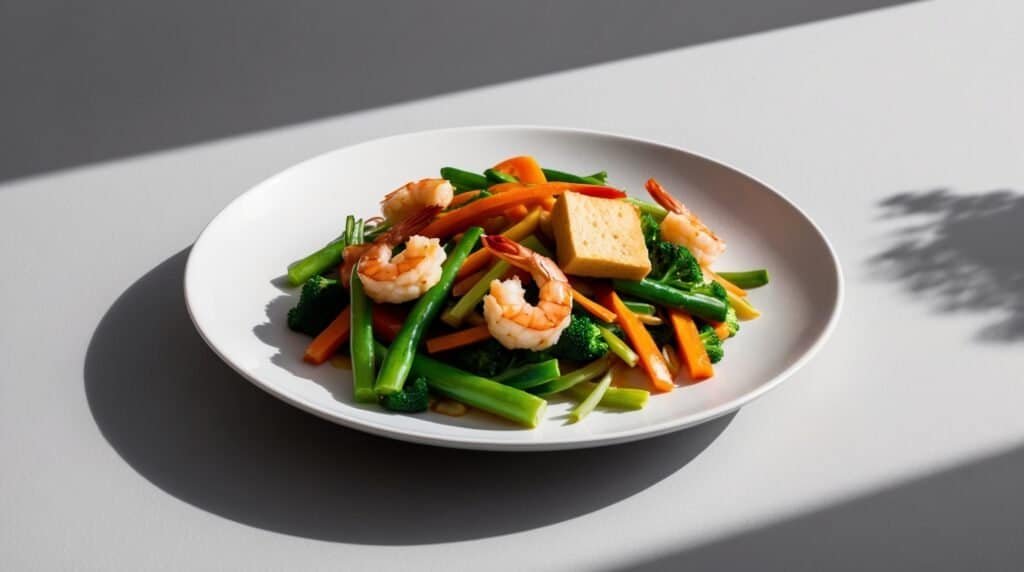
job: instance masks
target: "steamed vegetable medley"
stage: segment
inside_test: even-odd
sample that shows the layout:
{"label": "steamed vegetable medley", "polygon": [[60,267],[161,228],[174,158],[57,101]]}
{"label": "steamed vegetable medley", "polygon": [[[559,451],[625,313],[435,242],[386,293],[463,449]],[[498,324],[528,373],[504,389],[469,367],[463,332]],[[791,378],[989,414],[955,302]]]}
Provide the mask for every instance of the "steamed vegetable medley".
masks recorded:
{"label": "steamed vegetable medley", "polygon": [[551,397],[567,398],[576,403],[568,419],[577,423],[595,408],[641,409],[651,394],[713,377],[713,365],[724,358],[724,342],[738,334],[741,321],[759,317],[745,291],[768,283],[767,271],[717,272],[710,270],[726,243],[652,178],[644,185],[655,203],[639,200],[606,183],[606,172],[583,176],[543,168],[530,156],[506,159],[481,174],[445,166],[438,177],[411,182],[383,196],[380,215],[363,221],[348,215],[342,236],[287,268],[290,283],[302,287],[297,305],[288,313],[288,327],[312,337],[303,359],[312,364],[344,360],[352,369],[354,399],[406,414],[433,409],[456,416],[473,407],[530,427],[539,425]]}

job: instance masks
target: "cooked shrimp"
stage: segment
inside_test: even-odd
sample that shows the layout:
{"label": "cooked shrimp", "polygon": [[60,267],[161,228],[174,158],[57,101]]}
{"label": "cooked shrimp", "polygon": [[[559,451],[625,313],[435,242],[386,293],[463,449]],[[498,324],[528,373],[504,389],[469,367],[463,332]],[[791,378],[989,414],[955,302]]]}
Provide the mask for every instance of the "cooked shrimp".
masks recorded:
{"label": "cooked shrimp", "polygon": [[[437,206],[428,207],[409,217],[378,238],[374,243],[364,250],[358,260],[357,271],[366,293],[374,301],[382,303],[400,303],[416,299],[439,282],[446,255],[438,239],[425,237],[413,234],[428,224],[441,209]],[[392,249],[404,241],[406,248],[392,258]]]}
{"label": "cooked shrimp", "polygon": [[572,305],[571,289],[567,278],[555,262],[503,236],[491,235],[483,237],[483,244],[491,253],[518,268],[528,271],[539,288],[539,301],[535,307],[525,300],[525,292],[518,277],[503,281],[495,280],[491,282],[489,295],[484,297],[484,315],[490,334],[508,349],[522,348],[537,351],[549,348],[557,342],[562,332],[569,324]]}
{"label": "cooked shrimp", "polygon": [[450,182],[444,179],[423,179],[416,182],[410,182],[386,195],[381,202],[383,215],[390,223],[398,222],[426,207],[436,206],[446,209],[451,203],[454,196],[454,189]]}
{"label": "cooked shrimp", "polygon": [[660,225],[660,233],[663,240],[682,245],[689,249],[703,267],[710,267],[714,260],[726,250],[726,244],[711,231],[697,216],[674,197],[664,190],[654,178],[648,180],[645,186],[649,193],[662,207],[666,208],[669,212]]}

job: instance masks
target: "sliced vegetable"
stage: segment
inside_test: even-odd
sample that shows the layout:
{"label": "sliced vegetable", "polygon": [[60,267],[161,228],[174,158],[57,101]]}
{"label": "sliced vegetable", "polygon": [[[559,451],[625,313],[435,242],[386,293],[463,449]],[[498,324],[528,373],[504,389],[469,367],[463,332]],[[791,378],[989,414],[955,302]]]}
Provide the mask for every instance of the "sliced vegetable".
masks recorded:
{"label": "sliced vegetable", "polygon": [[[546,401],[530,393],[484,378],[468,373],[426,356],[413,352],[410,362],[410,369],[413,374],[425,378],[431,390],[438,394],[530,427],[536,427],[542,419],[547,406]],[[391,356],[389,349],[378,343],[374,348],[382,355]]]}
{"label": "sliced vegetable", "polygon": [[729,338],[731,334],[730,328],[726,322],[721,322],[719,323],[712,323],[713,328],[716,335],[722,340]]}
{"label": "sliced vegetable", "polygon": [[620,338],[613,332],[606,327],[598,326],[605,341],[608,343],[610,351],[620,358],[626,364],[631,368],[636,366],[639,360],[639,356]]}
{"label": "sliced vegetable", "polygon": [[644,279],[639,281],[613,280],[613,286],[616,291],[660,305],[683,310],[695,316],[718,322],[726,320],[727,306],[723,300],[704,294],[687,292],[649,280]]}
{"label": "sliced vegetable", "polygon": [[569,182],[581,184],[587,184],[604,185],[608,173],[602,172],[589,176],[582,176],[547,168],[541,170],[548,181],[559,182]]}
{"label": "sliced vegetable", "polygon": [[672,325],[681,359],[686,364],[689,375],[694,381],[698,381],[710,378],[714,373],[712,364],[705,347],[701,339],[696,325],[691,316],[679,310],[671,309],[669,313],[670,321]]}
{"label": "sliced vegetable", "polygon": [[453,285],[452,296],[456,297],[460,297],[464,295],[478,282],[485,272],[485,270],[481,270],[467,276],[461,278],[457,276],[457,282]]}
{"label": "sliced vegetable", "polygon": [[[751,305],[747,299],[743,297],[737,296],[731,292],[728,292],[728,300],[730,305],[734,309],[739,320],[746,321],[752,320],[757,318],[761,315],[759,311]],[[724,321],[724,316],[722,320],[715,320],[718,321]]]}
{"label": "sliced vegetable", "polygon": [[703,269],[704,274],[710,276],[712,280],[720,284],[729,292],[742,297],[747,295],[746,291],[730,281],[723,278],[714,272],[706,268]]}
{"label": "sliced vegetable", "polygon": [[632,204],[643,214],[647,214],[653,217],[655,221],[660,223],[667,215],[668,211],[661,206],[632,197],[628,197],[623,200]]}
{"label": "sliced vegetable", "polygon": [[459,208],[479,198],[485,198],[492,195],[488,192],[483,190],[475,190],[473,191],[468,191],[455,195],[448,207],[449,211]]}
{"label": "sliced vegetable", "polygon": [[473,225],[481,222],[488,217],[499,214],[506,208],[519,204],[533,204],[547,197],[559,194],[567,190],[572,190],[579,193],[607,198],[621,198],[625,194],[620,190],[603,186],[575,185],[568,183],[548,183],[539,185],[525,187],[496,194],[490,197],[471,202],[465,206],[437,219],[421,231],[422,235],[430,237],[444,237],[453,235]]}
{"label": "sliced vegetable", "polygon": [[376,392],[380,395],[386,395],[400,391],[411,369],[413,357],[423,334],[441,311],[443,305],[448,296],[458,270],[484,231],[477,226],[466,231],[443,265],[440,281],[419,298],[398,334],[381,366],[375,386]]}
{"label": "sliced vegetable", "polygon": [[502,214],[510,222],[517,222],[524,219],[530,211],[525,205],[519,204],[505,209]]}
{"label": "sliced vegetable", "polygon": [[631,311],[624,304],[614,290],[606,290],[598,299],[618,315],[618,322],[629,339],[632,346],[639,356],[639,362],[645,371],[654,388],[660,391],[671,391],[675,387],[670,373],[666,364],[649,332]]}
{"label": "sliced vegetable", "polygon": [[564,374],[549,382],[529,389],[529,392],[543,396],[550,395],[564,391],[579,383],[593,379],[608,371],[611,365],[611,358],[607,355],[567,374]]}
{"label": "sliced vegetable", "polygon": [[445,335],[435,337],[427,340],[426,345],[427,351],[432,354],[469,345],[488,339],[492,337],[486,324],[475,326]]}
{"label": "sliced vegetable", "polygon": [[350,354],[352,362],[353,385],[355,400],[359,402],[376,402],[377,396],[373,386],[376,376],[376,361],[374,351],[371,312],[371,303],[364,290],[357,269],[353,267],[350,285],[351,307],[351,319]]}
{"label": "sliced vegetable", "polygon": [[449,181],[458,193],[476,190],[486,189],[489,185],[487,178],[480,174],[451,167],[443,167],[440,171],[441,177]]}
{"label": "sliced vegetable", "polygon": [[320,249],[289,265],[287,271],[288,280],[291,286],[300,286],[311,278],[324,272],[328,269],[336,266],[341,262],[343,253],[347,243],[343,236],[329,243]]}
{"label": "sliced vegetable", "polygon": [[769,283],[769,272],[765,269],[757,269],[755,270],[728,272],[719,272],[718,276],[731,282],[740,288],[751,289],[761,287]]}
{"label": "sliced vegetable", "polygon": [[[542,210],[535,208],[527,216],[501,234],[513,241],[519,242],[534,233],[538,226]],[[485,248],[481,248],[470,255],[464,263],[457,274],[458,279],[462,279],[483,269],[495,257]]]}
{"label": "sliced vegetable", "polygon": [[[476,284],[461,298],[451,307],[443,313],[441,319],[451,327],[460,327],[465,319],[476,307],[487,293],[493,280],[503,278],[510,269],[512,265],[499,259],[488,271],[484,273]],[[519,242],[524,246],[541,253],[548,252],[536,237],[531,236]]]}
{"label": "sliced vegetable", "polygon": [[609,388],[611,383],[611,372],[606,372],[590,392],[569,414],[569,421],[572,423],[577,423],[587,416],[597,405],[602,399]]}
{"label": "sliced vegetable", "polygon": [[650,303],[625,300],[623,302],[634,314],[641,315],[654,315],[656,311],[656,307]]}
{"label": "sliced vegetable", "polygon": [[571,289],[573,302],[578,304],[582,308],[600,320],[607,323],[615,322],[617,318],[615,313],[587,297],[574,288]]}
{"label": "sliced vegetable", "polygon": [[537,161],[532,156],[520,156],[507,159],[494,166],[493,170],[510,175],[522,183],[533,184],[548,182]]}
{"label": "sliced vegetable", "polygon": [[401,330],[405,320],[405,315],[400,307],[389,304],[375,304],[372,308],[372,322],[373,330],[378,338],[389,342],[393,341]]}
{"label": "sliced vegetable", "polygon": [[561,375],[558,360],[553,358],[541,362],[530,364],[507,370],[494,377],[495,381],[520,389],[527,389],[538,386],[556,379]]}
{"label": "sliced vegetable", "polygon": [[[600,406],[626,410],[639,410],[645,406],[650,395],[649,391],[636,388],[629,388],[609,387],[604,393],[599,403]],[[596,384],[591,382],[584,382],[569,388],[566,392],[577,399],[583,399],[587,396],[596,388]]]}
{"label": "sliced vegetable", "polygon": [[490,168],[485,171],[484,175],[491,184],[514,183],[520,182],[515,176]]}
{"label": "sliced vegetable", "polygon": [[303,360],[309,363],[319,365],[327,361],[349,339],[351,322],[350,317],[351,306],[344,309],[321,333],[317,335],[307,347],[303,356]]}

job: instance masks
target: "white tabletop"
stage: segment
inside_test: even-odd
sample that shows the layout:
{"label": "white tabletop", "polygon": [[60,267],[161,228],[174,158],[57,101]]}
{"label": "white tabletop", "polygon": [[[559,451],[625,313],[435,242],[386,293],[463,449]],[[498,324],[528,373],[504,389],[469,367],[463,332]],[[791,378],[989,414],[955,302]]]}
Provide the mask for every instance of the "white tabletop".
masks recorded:
{"label": "white tabletop", "polygon": [[[3,569],[463,569],[554,570],[647,567],[651,569],[857,569],[929,566],[933,569],[1020,568],[1024,414],[1024,254],[1024,73],[1020,2],[948,2],[919,3],[413,102],[256,134],[0,184],[0,257],[7,276],[0,281],[3,322],[0,332],[0,559]],[[655,139],[722,159],[770,183],[808,211],[834,243],[848,286],[844,313],[830,342],[811,363],[778,389],[726,419],[649,442],[567,453],[509,455],[441,450],[373,438],[312,418],[260,392],[221,364],[193,330],[182,305],[181,280],[188,247],[208,220],[232,198],[279,169],[323,151],[387,134],[445,126],[497,123],[579,126]]]}

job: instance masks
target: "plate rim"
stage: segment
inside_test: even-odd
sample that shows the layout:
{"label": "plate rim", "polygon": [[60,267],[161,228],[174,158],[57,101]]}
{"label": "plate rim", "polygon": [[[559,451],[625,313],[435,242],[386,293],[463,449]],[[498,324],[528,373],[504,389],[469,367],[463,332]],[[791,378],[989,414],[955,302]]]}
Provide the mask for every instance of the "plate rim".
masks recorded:
{"label": "plate rim", "polygon": [[[496,124],[447,127],[391,134],[327,150],[293,164],[255,183],[230,201],[206,224],[191,244],[182,282],[186,308],[192,324],[208,347],[225,363],[246,380],[278,399],[323,419],[353,429],[379,436],[415,443],[461,449],[501,451],[547,451],[601,447],[655,437],[705,423],[735,411],[777,387],[809,362],[821,349],[835,331],[845,300],[845,281],[840,261],[833,245],[817,223],[802,208],[773,186],[726,162],[674,145],[650,139],[598,130],[550,125],[512,124]],[[755,389],[725,403],[699,414],[603,435],[595,435],[583,440],[566,440],[503,442],[477,438],[426,435],[381,424],[369,423],[330,413],[301,397],[249,374],[221,351],[208,336],[194,310],[189,286],[193,280],[195,255],[210,230],[238,203],[253,193],[267,187],[270,183],[330,154],[405,137],[502,130],[565,133],[570,133],[609,138],[659,147],[663,149],[686,154],[738,173],[766,189],[803,217],[825,245],[836,280],[836,294],[827,323],[801,356],[782,371]]]}

